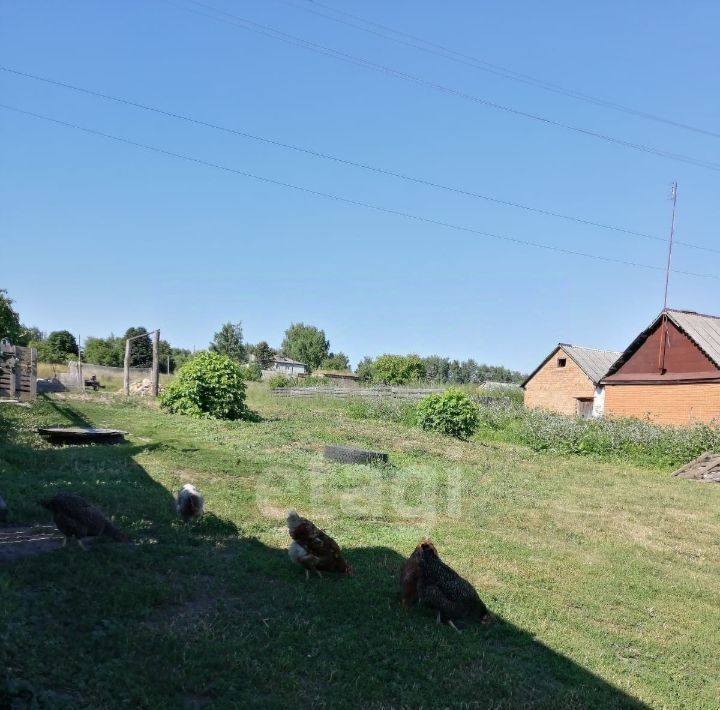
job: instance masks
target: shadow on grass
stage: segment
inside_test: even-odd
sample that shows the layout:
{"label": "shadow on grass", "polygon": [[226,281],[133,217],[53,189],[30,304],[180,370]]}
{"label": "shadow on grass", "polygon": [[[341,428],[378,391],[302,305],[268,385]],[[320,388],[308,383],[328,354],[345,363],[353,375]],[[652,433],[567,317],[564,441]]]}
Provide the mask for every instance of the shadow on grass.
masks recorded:
{"label": "shadow on grass", "polygon": [[[0,637],[0,661],[7,674],[4,690],[0,689],[0,707],[118,707],[285,706],[299,702],[313,706],[417,706],[641,708],[645,706],[563,655],[535,640],[531,634],[499,617],[492,625],[467,624],[460,636],[420,609],[404,610],[399,603],[398,572],[404,558],[387,547],[347,548],[354,575],[305,579],[303,570],[289,561],[286,551],[245,535],[238,525],[209,511],[199,520],[185,526],[175,515],[172,496],[134,458],[155,448],[135,445],[37,448],[13,441],[12,429],[0,427],[4,443],[0,452],[3,492],[19,521],[47,522],[48,514],[36,505],[37,498],[62,490],[75,492],[98,504],[132,535],[133,545],[99,544],[87,554],[72,548],[13,563],[0,571]],[[69,422],[84,419],[65,405],[58,409]]]}

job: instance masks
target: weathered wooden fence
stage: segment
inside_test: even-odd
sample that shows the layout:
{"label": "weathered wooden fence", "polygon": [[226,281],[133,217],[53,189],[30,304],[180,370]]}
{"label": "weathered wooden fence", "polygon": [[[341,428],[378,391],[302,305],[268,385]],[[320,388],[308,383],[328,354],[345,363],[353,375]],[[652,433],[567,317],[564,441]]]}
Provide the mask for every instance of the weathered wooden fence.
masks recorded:
{"label": "weathered wooden fence", "polygon": [[271,390],[274,394],[287,397],[325,397],[346,399],[355,397],[418,400],[430,394],[443,391],[443,388],[431,388],[373,387],[334,387],[317,386],[313,387],[301,387],[275,388]]}
{"label": "weathered wooden fence", "polygon": [[37,365],[37,354],[35,348],[29,348],[12,345],[3,340],[0,344],[0,398],[18,399],[22,401],[29,401],[36,399]]}

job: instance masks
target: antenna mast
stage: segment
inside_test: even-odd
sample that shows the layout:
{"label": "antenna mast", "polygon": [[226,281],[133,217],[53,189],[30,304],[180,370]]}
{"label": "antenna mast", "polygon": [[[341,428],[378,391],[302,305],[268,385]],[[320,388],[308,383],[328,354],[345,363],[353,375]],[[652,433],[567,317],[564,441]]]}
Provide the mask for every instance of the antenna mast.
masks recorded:
{"label": "antenna mast", "polygon": [[660,347],[658,364],[659,374],[665,373],[665,355],[669,334],[667,326],[667,310],[668,290],[671,267],[672,253],[677,197],[677,183],[673,181],[671,189],[672,211],[669,239],[668,257],[667,261],[664,294],[662,315],[660,328],[661,334]]}

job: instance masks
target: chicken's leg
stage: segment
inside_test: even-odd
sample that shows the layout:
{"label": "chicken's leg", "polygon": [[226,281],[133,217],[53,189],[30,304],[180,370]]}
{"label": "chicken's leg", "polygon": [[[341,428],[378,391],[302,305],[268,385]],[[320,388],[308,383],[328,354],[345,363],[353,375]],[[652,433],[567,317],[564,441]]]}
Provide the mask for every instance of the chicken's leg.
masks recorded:
{"label": "chicken's leg", "polygon": [[456,626],[451,619],[448,619],[448,625],[454,629],[457,633],[461,633],[461,632]]}

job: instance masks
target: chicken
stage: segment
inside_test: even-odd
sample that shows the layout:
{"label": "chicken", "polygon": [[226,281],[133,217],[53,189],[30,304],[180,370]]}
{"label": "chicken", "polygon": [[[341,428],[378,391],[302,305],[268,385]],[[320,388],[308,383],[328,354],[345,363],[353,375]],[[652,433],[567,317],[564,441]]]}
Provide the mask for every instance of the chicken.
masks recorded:
{"label": "chicken", "polygon": [[402,599],[402,603],[406,608],[416,604],[418,600],[417,593],[417,589],[419,574],[419,567],[422,550],[422,546],[426,545],[435,550],[435,548],[427,537],[424,537],[414,550],[410,556],[404,563],[401,572],[400,579]]}
{"label": "chicken", "polygon": [[182,519],[186,523],[195,518],[199,517],[203,514],[204,506],[204,499],[193,485],[188,483],[183,486],[177,497],[176,504],[176,509],[178,514]]}
{"label": "chicken", "polygon": [[343,558],[340,548],[334,540],[310,521],[302,517],[294,510],[289,510],[287,517],[287,523],[290,536],[293,540],[287,550],[291,560],[304,567],[308,578],[311,570],[321,576],[321,570],[347,574],[351,573],[352,568]]}
{"label": "chicken", "polygon": [[436,548],[428,540],[423,540],[419,546],[417,581],[417,595],[418,603],[437,612],[437,623],[446,622],[457,631],[459,631],[453,621],[461,618],[474,618],[484,622],[489,621],[492,617],[473,586],[439,558]]}
{"label": "chicken", "polygon": [[129,538],[127,534],[121,531],[97,508],[81,497],[73,494],[61,493],[49,498],[43,499],[39,504],[52,512],[56,526],[65,536],[64,547],[69,537],[75,537],[83,550],[87,549],[83,544],[83,538],[106,535],[117,541],[127,541]]}
{"label": "chicken", "polygon": [[8,513],[8,508],[6,503],[4,499],[0,495],[0,525],[3,525],[7,523]]}

